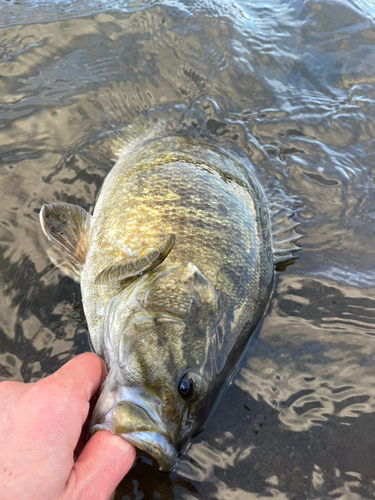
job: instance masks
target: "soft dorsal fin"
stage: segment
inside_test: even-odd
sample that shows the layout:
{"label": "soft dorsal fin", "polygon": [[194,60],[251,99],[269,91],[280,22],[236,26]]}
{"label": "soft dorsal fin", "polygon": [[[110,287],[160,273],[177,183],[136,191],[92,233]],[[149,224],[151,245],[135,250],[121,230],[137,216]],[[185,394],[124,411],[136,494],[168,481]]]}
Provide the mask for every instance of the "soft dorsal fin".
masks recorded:
{"label": "soft dorsal fin", "polygon": [[146,271],[150,271],[164,261],[172,249],[175,241],[175,237],[173,234],[166,237],[165,241],[157,248],[151,248],[146,250],[142,255],[135,258],[129,258],[128,256],[117,263],[101,271],[95,280],[95,284],[112,284],[117,283],[121,285],[141,275]]}
{"label": "soft dorsal fin", "polygon": [[79,282],[81,271],[85,261],[89,242],[89,232],[92,216],[82,208],[76,205],[65,203],[58,203],[54,204],[44,204],[40,212],[40,221],[42,229],[53,247],[47,251],[52,262],[66,274],[75,280]]}

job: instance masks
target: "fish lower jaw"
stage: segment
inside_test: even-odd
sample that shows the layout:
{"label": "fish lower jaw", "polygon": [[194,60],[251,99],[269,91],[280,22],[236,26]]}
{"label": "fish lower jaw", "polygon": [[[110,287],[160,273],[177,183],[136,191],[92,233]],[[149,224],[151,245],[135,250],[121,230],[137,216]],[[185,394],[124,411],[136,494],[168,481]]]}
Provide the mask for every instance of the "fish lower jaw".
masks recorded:
{"label": "fish lower jaw", "polygon": [[[132,432],[117,434],[125,440],[137,448],[144,451],[151,456],[158,462],[160,471],[168,471],[175,465],[177,457],[177,452],[169,437],[157,431],[135,431]],[[95,424],[91,430],[92,434],[100,430],[110,430],[114,435],[115,434],[107,424]]]}

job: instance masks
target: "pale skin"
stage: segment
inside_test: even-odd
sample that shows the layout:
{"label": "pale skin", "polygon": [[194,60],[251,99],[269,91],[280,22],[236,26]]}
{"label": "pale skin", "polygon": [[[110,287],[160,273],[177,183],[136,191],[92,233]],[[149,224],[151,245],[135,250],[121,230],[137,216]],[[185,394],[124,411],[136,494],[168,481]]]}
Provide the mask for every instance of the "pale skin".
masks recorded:
{"label": "pale skin", "polygon": [[0,383],[0,499],[5,500],[21,499],[26,500],[109,500],[118,484],[133,464],[135,457],[135,448],[118,436],[113,435],[108,431],[99,431],[90,438],[74,462],[74,453],[89,411],[90,400],[97,391],[106,374],[104,365],[101,359],[93,353],[85,353],[74,358],[52,375],[32,384],[8,381]]}

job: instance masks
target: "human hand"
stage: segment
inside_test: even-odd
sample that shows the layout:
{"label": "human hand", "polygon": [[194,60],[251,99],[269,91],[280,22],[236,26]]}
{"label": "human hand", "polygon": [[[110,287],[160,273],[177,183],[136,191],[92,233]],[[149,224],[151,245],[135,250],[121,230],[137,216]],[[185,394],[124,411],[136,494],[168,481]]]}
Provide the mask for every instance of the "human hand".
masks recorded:
{"label": "human hand", "polygon": [[118,436],[113,435],[107,431],[99,431],[90,438],[75,462],[73,455],[89,410],[89,401],[98,389],[106,374],[104,365],[100,358],[92,353],[85,353],[74,358],[52,375],[35,383],[29,384],[7,381],[0,383],[0,500],[108,500],[120,481],[130,468],[135,458],[135,448]]}

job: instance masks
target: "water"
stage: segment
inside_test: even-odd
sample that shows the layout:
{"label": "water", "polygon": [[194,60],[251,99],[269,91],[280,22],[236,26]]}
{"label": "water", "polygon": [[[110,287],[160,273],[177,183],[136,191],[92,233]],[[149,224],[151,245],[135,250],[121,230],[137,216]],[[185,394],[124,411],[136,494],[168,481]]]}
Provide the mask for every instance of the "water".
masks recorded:
{"label": "water", "polygon": [[276,195],[297,212],[302,250],[291,266],[279,266],[267,312],[204,431],[189,444],[172,473],[160,473],[150,459],[140,457],[119,488],[115,499],[213,499],[217,500],[375,498],[375,332],[374,325],[375,291],[375,64],[375,5],[371,0],[204,1],[94,1],[18,2],[12,0],[0,3],[0,200],[0,276],[1,288],[0,331],[0,379],[34,381],[54,371],[74,355],[90,349],[78,286],[49,263],[37,215],[43,202],[68,201],[92,210],[103,180],[112,164],[106,132],[129,124],[146,109],[167,113],[197,132],[208,131],[222,146],[236,149],[250,158],[257,176],[272,198]]}

